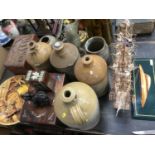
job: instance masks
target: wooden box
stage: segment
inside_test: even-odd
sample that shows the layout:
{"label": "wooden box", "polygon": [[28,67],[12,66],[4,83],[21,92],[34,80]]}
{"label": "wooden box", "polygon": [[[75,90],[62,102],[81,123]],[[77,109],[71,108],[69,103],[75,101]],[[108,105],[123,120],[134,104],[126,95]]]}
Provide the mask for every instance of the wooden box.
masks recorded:
{"label": "wooden box", "polygon": [[32,69],[32,67],[27,63],[26,58],[28,46],[28,43],[32,41],[33,40],[38,41],[38,37],[34,34],[30,34],[26,35],[21,35],[17,37],[16,37],[10,50],[5,63],[6,68],[15,74],[26,74],[26,72],[30,69]]}
{"label": "wooden box", "polygon": [[41,107],[34,106],[32,102],[30,101],[26,101],[24,104],[21,115],[21,119],[20,119],[22,124],[37,125],[55,125],[56,121],[56,116],[54,112],[53,104],[53,100],[55,95],[63,86],[65,78],[65,76],[66,75],[62,74],[51,73],[49,74],[51,83],[53,83],[52,85],[53,87],[51,88],[54,93],[48,92],[47,93],[51,101],[51,103],[52,104]]}

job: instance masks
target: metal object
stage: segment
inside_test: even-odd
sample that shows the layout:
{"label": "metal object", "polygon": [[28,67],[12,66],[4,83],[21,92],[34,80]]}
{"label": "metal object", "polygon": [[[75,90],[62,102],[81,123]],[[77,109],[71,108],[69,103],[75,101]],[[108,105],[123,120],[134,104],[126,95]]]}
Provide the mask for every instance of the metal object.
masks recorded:
{"label": "metal object", "polygon": [[133,134],[140,135],[155,135],[155,130],[146,130],[142,131],[132,131]]}

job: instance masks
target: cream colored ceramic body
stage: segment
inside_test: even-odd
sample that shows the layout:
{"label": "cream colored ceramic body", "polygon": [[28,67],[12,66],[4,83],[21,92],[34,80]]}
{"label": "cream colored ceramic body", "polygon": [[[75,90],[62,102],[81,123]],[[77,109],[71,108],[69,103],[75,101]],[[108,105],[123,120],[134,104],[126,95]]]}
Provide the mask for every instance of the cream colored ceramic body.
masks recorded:
{"label": "cream colored ceramic body", "polygon": [[77,128],[83,130],[87,130],[92,128],[96,126],[99,120],[100,116],[99,108],[99,104],[98,99],[93,89],[88,85],[81,82],[73,82],[64,86],[61,90],[56,96],[54,100],[54,108],[56,115],[59,119],[62,122],[68,126],[73,128]]}
{"label": "cream colored ceramic body", "polygon": [[83,82],[91,86],[95,91],[99,97],[105,94],[107,90],[108,84],[107,64],[106,64],[105,60],[101,57],[97,55],[86,55],[81,58],[79,58],[75,65],[74,70],[75,75],[78,81]]}
{"label": "cream colored ceramic body", "polygon": [[42,42],[39,42],[37,43],[33,41],[31,42],[30,42],[28,46],[29,46],[29,51],[27,57],[27,61],[34,69],[43,70],[49,70],[51,66],[49,60],[50,55],[52,55],[53,51],[50,45],[46,43]]}

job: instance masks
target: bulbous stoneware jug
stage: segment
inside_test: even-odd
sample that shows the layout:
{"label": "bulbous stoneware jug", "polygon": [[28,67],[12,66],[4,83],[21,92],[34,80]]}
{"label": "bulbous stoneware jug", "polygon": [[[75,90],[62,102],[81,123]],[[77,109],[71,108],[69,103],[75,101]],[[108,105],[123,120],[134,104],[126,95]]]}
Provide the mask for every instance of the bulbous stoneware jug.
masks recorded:
{"label": "bulbous stoneware jug", "polygon": [[74,73],[78,81],[83,82],[89,85],[94,89],[96,93],[99,97],[103,95],[107,92],[108,85],[108,81],[107,66],[106,61],[101,57],[97,55],[92,55],[88,54],[90,55],[86,55],[78,59],[78,60],[75,65],[74,69]]}
{"label": "bulbous stoneware jug", "polygon": [[75,128],[83,130],[87,130],[92,128],[96,126],[99,120],[100,116],[99,108],[99,104],[98,99],[93,89],[88,85],[84,83],[80,82],[73,82],[66,85],[59,91],[54,99],[54,109],[55,113],[59,120],[65,124],[66,125],[72,128]]}

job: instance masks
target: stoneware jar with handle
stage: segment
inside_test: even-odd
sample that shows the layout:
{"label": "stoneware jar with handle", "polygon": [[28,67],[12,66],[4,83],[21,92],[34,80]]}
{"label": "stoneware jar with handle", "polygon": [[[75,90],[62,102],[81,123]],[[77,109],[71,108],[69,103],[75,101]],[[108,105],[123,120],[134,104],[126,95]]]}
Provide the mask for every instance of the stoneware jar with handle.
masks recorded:
{"label": "stoneware jar with handle", "polygon": [[54,109],[55,113],[59,120],[65,124],[66,125],[72,128],[75,128],[83,130],[87,130],[95,127],[97,124],[99,120],[100,116],[99,108],[99,104],[98,99],[93,89],[88,85],[81,82],[73,82],[66,85],[59,91],[54,99]]}

